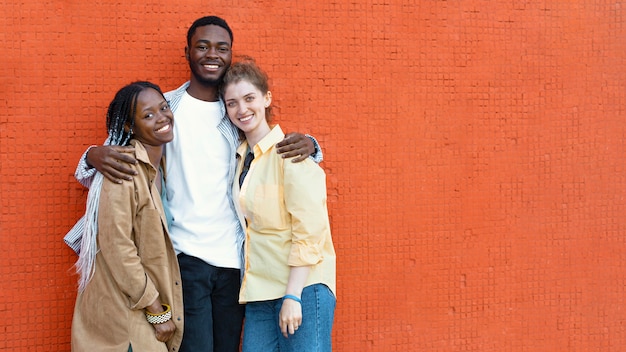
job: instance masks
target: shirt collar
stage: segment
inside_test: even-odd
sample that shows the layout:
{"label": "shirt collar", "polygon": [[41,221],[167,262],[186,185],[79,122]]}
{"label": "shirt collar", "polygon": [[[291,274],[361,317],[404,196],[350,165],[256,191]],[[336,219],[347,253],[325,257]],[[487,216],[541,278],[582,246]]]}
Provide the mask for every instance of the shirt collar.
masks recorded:
{"label": "shirt collar", "polygon": [[284,134],[282,130],[277,123],[265,137],[258,142],[256,146],[260,149],[261,153],[266,153],[270,149],[277,143],[284,139]]}
{"label": "shirt collar", "polygon": [[[282,130],[278,124],[271,129],[271,131],[257,143],[254,149],[258,149],[260,152],[260,154],[264,154],[273,147],[277,143],[284,139],[284,134]],[[237,153],[242,156],[245,156],[248,145],[247,141],[244,141],[237,149]],[[255,153],[256,158],[257,153]]]}

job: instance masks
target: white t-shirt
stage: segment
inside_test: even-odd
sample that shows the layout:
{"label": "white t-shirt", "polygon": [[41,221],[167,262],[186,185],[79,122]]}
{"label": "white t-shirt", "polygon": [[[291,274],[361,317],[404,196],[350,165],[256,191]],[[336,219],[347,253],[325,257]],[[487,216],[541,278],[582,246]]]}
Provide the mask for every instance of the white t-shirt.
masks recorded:
{"label": "white t-shirt", "polygon": [[242,269],[236,233],[238,224],[238,220],[230,204],[227,191],[229,186],[228,173],[230,163],[235,154],[231,152],[227,141],[217,128],[223,117],[220,102],[208,102],[196,99],[185,92],[174,114],[174,140],[166,145],[166,182],[168,202],[173,219],[170,231],[171,237],[175,250],[201,259],[213,266]]}

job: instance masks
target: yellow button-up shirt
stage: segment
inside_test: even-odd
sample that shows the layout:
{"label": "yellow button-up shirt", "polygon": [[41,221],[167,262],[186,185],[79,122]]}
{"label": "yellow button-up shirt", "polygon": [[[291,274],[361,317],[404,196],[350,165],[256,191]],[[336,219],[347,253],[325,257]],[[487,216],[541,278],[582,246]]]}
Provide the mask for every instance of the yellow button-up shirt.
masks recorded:
{"label": "yellow button-up shirt", "polygon": [[[255,157],[240,190],[238,182],[234,182],[234,193],[245,220],[239,217],[246,231],[245,254],[245,269],[239,299],[240,303],[277,299],[284,296],[291,266],[312,266],[305,287],[317,283],[326,284],[335,294],[336,286],[336,257],[332,241],[326,201],[326,192],[325,173],[319,165],[309,159],[299,163],[292,163],[290,159],[284,159],[276,152],[275,144],[284,139],[284,134],[278,125],[253,148]],[[237,150],[238,158],[237,176],[241,173],[248,145],[245,141]]]}

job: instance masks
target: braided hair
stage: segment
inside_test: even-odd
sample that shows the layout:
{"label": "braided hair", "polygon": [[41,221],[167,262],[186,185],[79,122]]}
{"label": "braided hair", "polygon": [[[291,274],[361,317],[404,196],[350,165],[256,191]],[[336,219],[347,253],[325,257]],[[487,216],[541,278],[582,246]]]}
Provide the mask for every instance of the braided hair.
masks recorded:
{"label": "braided hair", "polygon": [[[139,81],[128,84],[118,91],[109,105],[106,118],[108,134],[106,145],[117,145],[124,146],[128,145],[133,133],[134,119],[137,108],[137,98],[140,92],[151,88],[164,95],[158,85],[144,81]],[[80,240],[79,257],[75,265],[79,277],[78,284],[79,293],[83,291],[95,273],[96,267],[96,255],[98,251],[97,242],[99,202],[103,179],[103,175],[99,172],[94,175],[87,198],[86,212],[84,216],[84,225]]]}
{"label": "braided hair", "polygon": [[[132,129],[135,123],[134,117],[137,109],[137,95],[149,87],[157,91],[162,95],[163,94],[159,86],[147,81],[138,81],[128,84],[117,92],[114,98],[109,105],[106,118],[106,124],[108,132],[110,145],[119,145],[123,146],[128,145],[132,135]],[[125,125],[129,127],[127,131]]]}

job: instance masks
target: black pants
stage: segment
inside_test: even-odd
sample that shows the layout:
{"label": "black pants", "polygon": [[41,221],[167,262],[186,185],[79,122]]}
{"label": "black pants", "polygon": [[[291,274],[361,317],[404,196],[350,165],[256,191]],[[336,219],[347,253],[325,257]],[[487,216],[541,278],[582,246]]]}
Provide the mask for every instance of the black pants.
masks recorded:
{"label": "black pants", "polygon": [[181,272],[183,292],[184,318],[184,331],[180,352],[238,352],[240,343],[245,306],[238,303],[240,284],[240,269],[214,267],[198,258],[179,253],[178,259]]}

